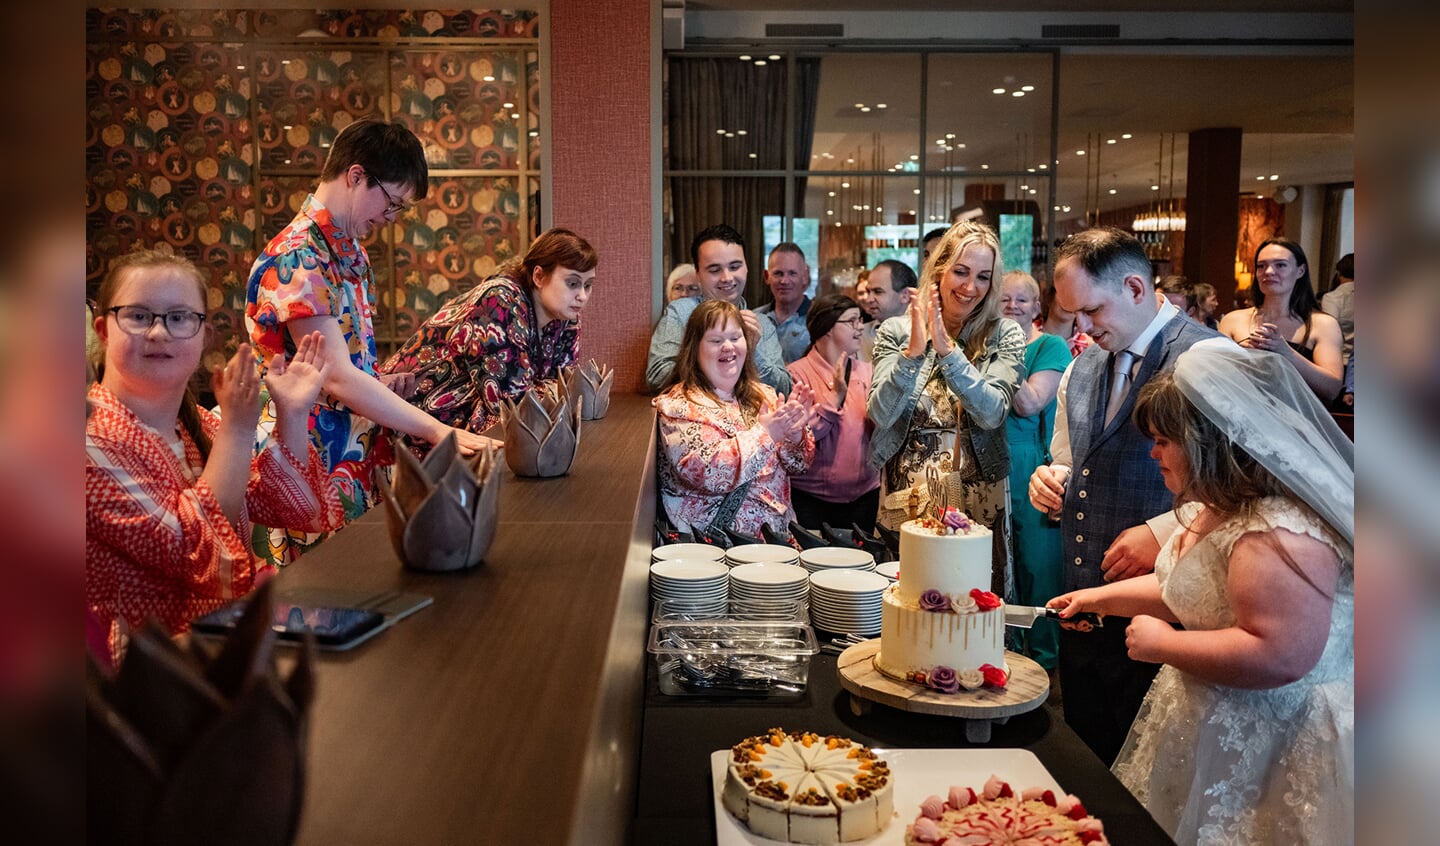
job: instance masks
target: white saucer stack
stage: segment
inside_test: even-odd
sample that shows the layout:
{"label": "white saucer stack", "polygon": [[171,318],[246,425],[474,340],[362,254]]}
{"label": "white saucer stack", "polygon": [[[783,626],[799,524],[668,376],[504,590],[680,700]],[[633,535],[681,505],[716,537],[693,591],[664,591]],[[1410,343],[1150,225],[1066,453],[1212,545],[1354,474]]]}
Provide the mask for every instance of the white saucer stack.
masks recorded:
{"label": "white saucer stack", "polygon": [[884,576],[893,583],[899,579],[900,566],[898,561],[892,561],[881,563],[876,565],[874,572]]}
{"label": "white saucer stack", "polygon": [[735,546],[725,551],[725,560],[732,567],[750,563],[769,562],[787,564],[797,564],[800,560],[800,553],[792,547],[778,544],[746,544]]}
{"label": "white saucer stack", "polygon": [[834,633],[851,633],[867,637],[879,636],[881,626],[882,593],[892,582],[877,573],[860,570],[831,569],[815,572],[810,577],[810,605],[812,621],[815,628]]}
{"label": "white saucer stack", "polygon": [[828,570],[838,570],[842,569],[871,571],[876,567],[873,555],[858,548],[838,546],[805,549],[799,555],[801,565],[812,573]]}
{"label": "white saucer stack", "polygon": [[809,574],[805,569],[793,564],[763,561],[741,564],[729,570],[730,598],[753,603],[804,601],[807,597],[809,586]]}
{"label": "white saucer stack", "polygon": [[659,546],[652,549],[652,563],[664,560],[678,559],[691,560],[708,560],[723,561],[725,557],[725,550],[721,547],[698,543],[677,543]]}
{"label": "white saucer stack", "polygon": [[722,561],[687,559],[669,559],[652,563],[650,570],[650,593],[652,601],[670,600],[683,602],[687,610],[696,613],[723,614],[727,611],[729,582],[727,566]]}

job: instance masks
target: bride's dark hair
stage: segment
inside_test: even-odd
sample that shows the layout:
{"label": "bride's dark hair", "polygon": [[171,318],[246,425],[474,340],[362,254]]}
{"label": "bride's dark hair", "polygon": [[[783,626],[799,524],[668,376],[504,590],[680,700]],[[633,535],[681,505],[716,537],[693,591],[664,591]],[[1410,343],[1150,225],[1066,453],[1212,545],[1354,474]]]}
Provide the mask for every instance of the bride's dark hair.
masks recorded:
{"label": "bride's dark hair", "polygon": [[[1315,514],[1312,508],[1244,449],[1235,443],[1188,400],[1176,383],[1173,373],[1167,371],[1152,376],[1138,392],[1133,418],[1137,427],[1150,438],[1165,438],[1182,446],[1189,465],[1189,475],[1175,496],[1175,506],[1188,502],[1200,502],[1223,518],[1241,518],[1247,521],[1257,516],[1260,500],[1269,497],[1282,497],[1307,513]],[[1330,594],[1314,583],[1280,545],[1271,538],[1278,553],[1295,572],[1323,594]],[[1319,516],[1315,515],[1317,521],[1339,546],[1343,542]]]}

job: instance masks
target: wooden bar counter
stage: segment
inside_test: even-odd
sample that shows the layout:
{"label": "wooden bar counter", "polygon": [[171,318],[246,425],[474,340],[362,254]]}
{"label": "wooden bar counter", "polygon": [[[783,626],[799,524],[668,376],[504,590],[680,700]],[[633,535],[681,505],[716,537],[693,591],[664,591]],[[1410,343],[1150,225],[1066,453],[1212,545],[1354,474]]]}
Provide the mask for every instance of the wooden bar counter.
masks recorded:
{"label": "wooden bar counter", "polygon": [[319,653],[317,699],[311,715],[306,793],[298,844],[320,844],[622,843],[634,813],[644,677],[649,555],[654,514],[654,416],[646,396],[615,396],[605,419],[584,422],[576,461],[566,478],[521,480],[503,467],[499,530],[484,565],[465,574],[431,575],[404,570],[393,553],[383,515],[376,508],[282,572],[278,586],[409,592],[434,596],[434,603],[348,653]]}

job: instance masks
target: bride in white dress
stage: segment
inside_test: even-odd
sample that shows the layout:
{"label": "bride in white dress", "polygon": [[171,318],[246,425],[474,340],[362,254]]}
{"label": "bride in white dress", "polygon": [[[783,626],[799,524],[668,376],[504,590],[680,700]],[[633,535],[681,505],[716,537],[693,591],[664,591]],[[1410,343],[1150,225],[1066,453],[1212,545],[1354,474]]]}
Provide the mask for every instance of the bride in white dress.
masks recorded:
{"label": "bride in white dress", "polygon": [[1162,548],[1153,574],[1060,596],[1049,602],[1067,617],[1081,611],[1134,617],[1125,635],[1131,659],[1163,663],[1114,766],[1114,772],[1179,844],[1348,844],[1354,841],[1354,687],[1353,446],[1290,366],[1273,353],[1241,349],[1219,340],[1199,343],[1179,358],[1173,374],[1150,379],[1137,399],[1135,422],[1156,441],[1152,453],[1177,500],[1180,525]]}

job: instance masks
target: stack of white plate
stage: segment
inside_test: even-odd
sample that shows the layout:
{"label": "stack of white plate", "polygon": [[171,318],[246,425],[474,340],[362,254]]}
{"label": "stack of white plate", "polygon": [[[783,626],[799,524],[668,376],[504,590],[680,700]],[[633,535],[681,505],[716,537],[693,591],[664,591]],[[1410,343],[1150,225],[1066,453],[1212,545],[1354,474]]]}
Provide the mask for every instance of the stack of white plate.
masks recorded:
{"label": "stack of white plate", "polygon": [[770,562],[754,562],[739,565],[730,569],[730,597],[735,600],[766,603],[803,601],[807,597],[809,585],[807,570],[793,564]]}
{"label": "stack of white plate", "polygon": [[799,552],[790,546],[775,544],[746,544],[735,546],[725,551],[725,560],[732,567],[750,563],[769,562],[787,564],[798,564],[801,556]]}
{"label": "stack of white plate", "polygon": [[833,569],[842,569],[872,571],[876,566],[873,555],[859,548],[838,546],[806,549],[800,552],[800,564],[811,573]]}
{"label": "stack of white plate", "polygon": [[669,559],[653,563],[650,569],[651,600],[656,602],[667,600],[683,602],[687,610],[693,613],[723,614],[727,610],[728,600],[728,569],[722,561],[687,559]]}
{"label": "stack of white plate", "polygon": [[900,566],[898,561],[891,561],[882,563],[876,565],[874,572],[884,576],[892,582],[898,581],[899,576]]}
{"label": "stack of white plate", "polygon": [[675,543],[655,547],[652,551],[652,563],[664,560],[678,559],[691,560],[706,560],[723,561],[725,556],[725,550],[721,547],[698,543]]}
{"label": "stack of white plate", "polygon": [[813,625],[818,629],[834,633],[851,633],[867,637],[880,635],[882,595],[891,582],[877,573],[855,570],[823,570],[810,575],[810,606]]}

